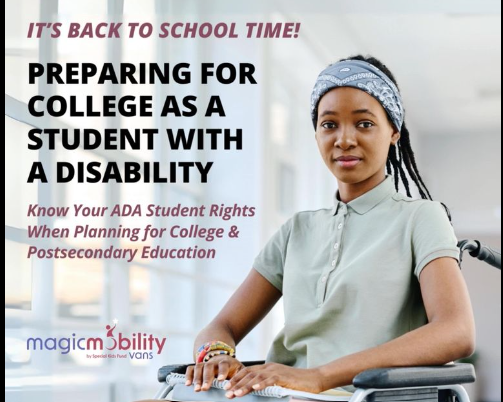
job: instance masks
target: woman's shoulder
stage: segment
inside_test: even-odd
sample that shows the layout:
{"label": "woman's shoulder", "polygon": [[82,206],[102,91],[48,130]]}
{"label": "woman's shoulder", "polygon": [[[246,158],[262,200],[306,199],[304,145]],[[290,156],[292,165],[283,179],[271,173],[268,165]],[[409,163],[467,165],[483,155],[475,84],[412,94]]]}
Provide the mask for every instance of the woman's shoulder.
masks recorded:
{"label": "woman's shoulder", "polygon": [[447,213],[445,208],[440,201],[426,199],[422,199],[412,198],[405,195],[397,192],[391,197],[395,205],[406,211],[408,216],[416,215],[422,217],[444,215],[447,217]]}
{"label": "woman's shoulder", "polygon": [[401,205],[412,210],[421,209],[428,209],[442,207],[442,205],[439,201],[426,199],[420,199],[409,197],[401,193],[397,192],[391,197],[396,204]]}

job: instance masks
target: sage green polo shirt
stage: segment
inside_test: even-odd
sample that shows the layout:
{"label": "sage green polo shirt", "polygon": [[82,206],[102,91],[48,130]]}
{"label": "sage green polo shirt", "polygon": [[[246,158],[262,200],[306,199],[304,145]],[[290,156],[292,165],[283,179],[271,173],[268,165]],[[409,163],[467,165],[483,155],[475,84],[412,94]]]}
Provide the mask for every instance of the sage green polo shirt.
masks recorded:
{"label": "sage green polo shirt", "polygon": [[395,191],[393,176],[388,175],[381,184],[347,204],[339,201],[336,193],[334,208],[297,213],[280,228],[257,257],[252,267],[283,293],[285,320],[284,327],[274,341],[267,360],[301,368],[311,368],[326,364],[341,357],[383,344],[427,323],[427,317],[422,301],[418,278],[423,268],[434,259],[449,257],[459,260],[459,251],[455,234],[442,205],[436,201],[411,199]]}

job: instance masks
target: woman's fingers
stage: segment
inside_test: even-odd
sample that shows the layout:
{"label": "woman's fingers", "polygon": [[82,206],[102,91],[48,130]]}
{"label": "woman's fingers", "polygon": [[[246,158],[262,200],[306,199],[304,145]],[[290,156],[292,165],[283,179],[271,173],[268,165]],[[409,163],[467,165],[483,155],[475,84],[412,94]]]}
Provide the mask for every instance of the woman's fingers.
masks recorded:
{"label": "woman's fingers", "polygon": [[254,392],[255,391],[259,391],[263,390],[268,387],[274,386],[276,384],[276,380],[273,378],[268,378],[264,380],[259,380],[261,379],[257,378],[254,385],[252,387]]}
{"label": "woman's fingers", "polygon": [[194,366],[188,367],[186,373],[186,385],[188,386],[193,385],[196,392],[209,390],[215,378],[219,381],[223,381],[228,378],[231,378],[239,373],[243,367],[241,363],[235,359],[220,359],[216,358],[206,363],[199,363]]}
{"label": "woman's fingers", "polygon": [[263,375],[256,372],[250,372],[245,376],[232,387],[232,390],[229,390],[226,394],[227,398],[237,397],[241,397],[253,391],[254,391],[253,386],[259,382],[266,380]]}
{"label": "woman's fingers", "polygon": [[204,365],[203,379],[203,383],[201,389],[202,391],[206,391],[209,390],[212,384],[214,379],[215,379],[216,371],[218,367],[216,363],[209,362]]}
{"label": "woman's fingers", "polygon": [[239,361],[226,359],[216,360],[205,364],[198,364],[191,370],[187,370],[187,384],[190,380],[191,376],[195,391],[204,391],[209,390],[215,377],[220,381],[230,377],[230,380],[225,387],[226,397],[230,399],[238,398],[246,395],[254,391],[259,391],[271,386],[275,385],[317,393],[323,390],[322,386],[318,383],[319,375],[316,370],[306,370],[296,369],[282,365],[276,364],[268,364],[249,367],[244,367]]}
{"label": "woman's fingers", "polygon": [[194,380],[193,378],[194,390],[197,392],[201,390],[202,381],[203,377],[204,369],[204,363],[198,363],[195,365],[194,372]]}
{"label": "woman's fingers", "polygon": [[239,371],[231,378],[229,382],[225,387],[226,390],[234,389],[234,386],[240,381],[247,375],[251,372],[250,368],[246,367]]}
{"label": "woman's fingers", "polygon": [[223,381],[227,379],[230,373],[230,365],[228,361],[221,361],[218,366],[218,375],[217,380],[219,381]]}
{"label": "woman's fingers", "polygon": [[186,385],[192,385],[193,381],[194,372],[194,368],[193,366],[189,366],[186,371]]}

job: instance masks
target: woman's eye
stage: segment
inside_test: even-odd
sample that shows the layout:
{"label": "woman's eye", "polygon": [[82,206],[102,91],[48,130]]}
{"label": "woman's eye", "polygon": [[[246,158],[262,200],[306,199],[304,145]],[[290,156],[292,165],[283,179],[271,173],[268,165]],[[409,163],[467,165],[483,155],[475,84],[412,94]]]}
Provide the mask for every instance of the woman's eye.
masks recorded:
{"label": "woman's eye", "polygon": [[322,127],[325,129],[331,130],[329,129],[334,129],[336,128],[336,124],[332,122],[326,122],[322,124]]}
{"label": "woman's eye", "polygon": [[365,122],[361,122],[357,125],[360,127],[367,129],[372,127],[375,125],[372,122],[368,121],[363,121]]}

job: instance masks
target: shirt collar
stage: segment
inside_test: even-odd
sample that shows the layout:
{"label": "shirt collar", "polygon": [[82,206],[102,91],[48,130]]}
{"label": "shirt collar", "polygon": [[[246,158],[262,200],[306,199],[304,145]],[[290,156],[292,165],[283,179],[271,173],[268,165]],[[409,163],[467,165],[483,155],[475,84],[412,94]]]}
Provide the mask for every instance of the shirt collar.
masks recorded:
{"label": "shirt collar", "polygon": [[346,204],[339,200],[339,192],[338,189],[334,197],[334,202],[333,215],[336,215],[340,207],[349,207],[357,213],[361,215],[365,214],[375,207],[385,199],[396,193],[393,181],[393,175],[387,174],[385,180],[375,187],[362,195]]}

